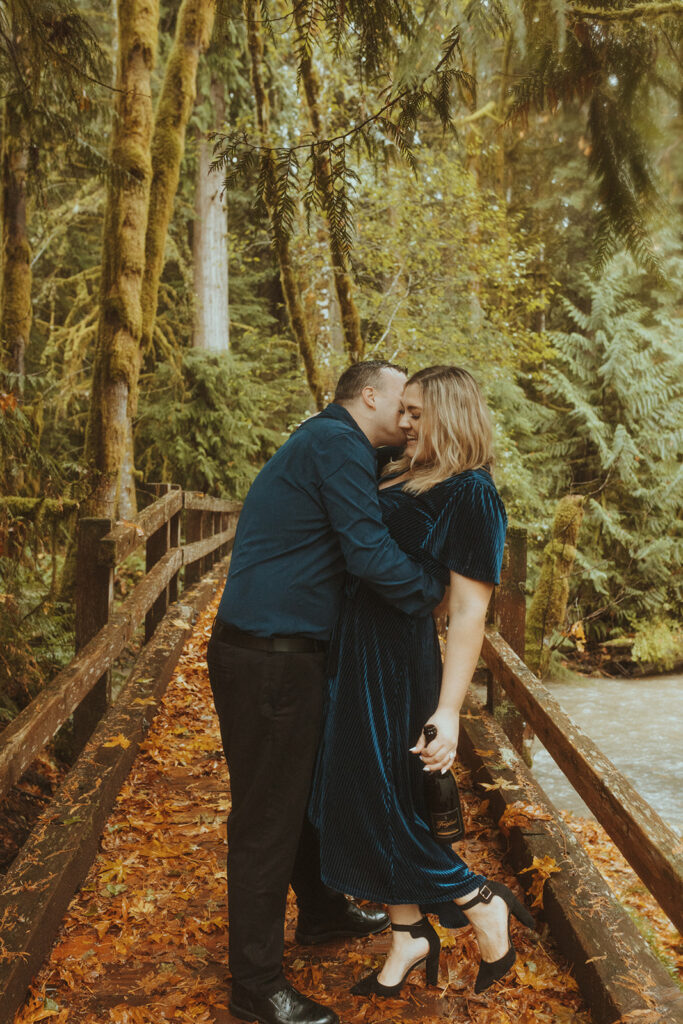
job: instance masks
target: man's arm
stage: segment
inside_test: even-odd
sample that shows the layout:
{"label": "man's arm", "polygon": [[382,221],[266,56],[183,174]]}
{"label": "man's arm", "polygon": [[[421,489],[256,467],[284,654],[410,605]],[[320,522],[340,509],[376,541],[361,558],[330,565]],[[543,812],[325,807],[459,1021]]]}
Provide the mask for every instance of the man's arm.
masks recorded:
{"label": "man's arm", "polygon": [[372,456],[350,443],[347,457],[342,465],[321,482],[321,495],[332,526],[339,539],[348,571],[362,579],[384,598],[408,614],[428,614],[441,599],[444,589],[442,585],[405,554],[392,538],[382,520]]}

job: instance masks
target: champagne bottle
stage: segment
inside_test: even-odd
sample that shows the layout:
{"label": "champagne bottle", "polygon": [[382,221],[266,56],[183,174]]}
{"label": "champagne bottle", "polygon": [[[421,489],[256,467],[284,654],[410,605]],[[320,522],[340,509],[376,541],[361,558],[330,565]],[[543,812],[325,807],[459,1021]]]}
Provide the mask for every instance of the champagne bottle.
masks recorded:
{"label": "champagne bottle", "polygon": [[[433,836],[437,841],[449,845],[463,838],[465,833],[458,787],[452,770],[448,770],[444,775],[439,771],[424,773],[424,781],[425,797],[428,810],[430,829]],[[426,725],[423,730],[427,744],[431,743],[437,735],[437,728],[433,725]]]}

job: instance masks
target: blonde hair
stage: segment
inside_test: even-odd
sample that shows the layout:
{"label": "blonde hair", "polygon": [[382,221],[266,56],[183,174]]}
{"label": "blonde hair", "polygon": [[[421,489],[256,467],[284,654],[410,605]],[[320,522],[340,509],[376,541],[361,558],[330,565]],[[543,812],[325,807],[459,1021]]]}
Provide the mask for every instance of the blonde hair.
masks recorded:
{"label": "blonde hair", "polygon": [[416,372],[407,383],[419,385],[423,404],[417,447],[414,456],[404,456],[386,466],[382,475],[389,473],[399,475],[409,471],[411,475],[404,485],[406,491],[417,494],[425,492],[444,479],[467,470],[491,466],[494,461],[492,427],[489,412],[476,381],[467,370],[455,366],[438,365]]}

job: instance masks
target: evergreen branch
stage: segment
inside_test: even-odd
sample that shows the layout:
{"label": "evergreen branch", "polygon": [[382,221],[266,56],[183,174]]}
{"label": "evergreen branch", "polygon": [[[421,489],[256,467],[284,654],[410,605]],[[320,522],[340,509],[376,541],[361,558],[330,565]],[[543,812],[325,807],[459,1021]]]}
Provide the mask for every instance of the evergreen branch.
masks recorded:
{"label": "evergreen branch", "polygon": [[639,3],[627,8],[614,8],[610,9],[600,8],[576,7],[572,6],[567,9],[567,14],[571,18],[608,22],[627,22],[640,19],[650,19],[669,16],[683,16],[683,0],[669,0],[669,2],[661,3]]}
{"label": "evergreen branch", "polygon": [[[401,104],[407,104],[409,109],[412,104],[423,105],[428,95],[424,87],[425,83],[435,77],[438,83],[443,72],[443,67],[449,57],[444,56],[430,73],[422,81],[421,85],[417,88],[408,87],[394,97],[389,99],[380,107],[358,124],[344,132],[329,138],[302,142],[287,148],[292,152],[311,148],[323,150],[362,134],[365,129],[374,124],[391,123],[383,116],[389,111],[394,109]],[[223,168],[225,153],[234,154],[234,132],[228,135],[218,132],[213,132],[208,136],[214,144],[214,151],[218,151],[222,142],[226,142],[228,148],[212,161],[211,169],[214,171]],[[268,152],[282,152],[282,147],[274,147],[251,142],[245,132],[241,131],[241,145],[263,153]],[[462,69],[458,69],[454,74],[457,80],[470,88],[474,87],[474,77]]]}

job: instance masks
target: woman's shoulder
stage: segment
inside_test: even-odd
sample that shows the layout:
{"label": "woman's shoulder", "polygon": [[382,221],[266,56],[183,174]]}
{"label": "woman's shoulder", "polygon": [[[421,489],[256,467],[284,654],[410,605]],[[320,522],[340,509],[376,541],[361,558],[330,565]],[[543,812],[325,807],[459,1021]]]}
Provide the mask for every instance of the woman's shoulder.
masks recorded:
{"label": "woman's shoulder", "polygon": [[492,475],[487,469],[482,467],[477,469],[470,469],[446,478],[433,488],[434,497],[438,496],[441,502],[448,502],[461,496],[464,500],[477,494],[487,494],[494,495],[500,500]]}

